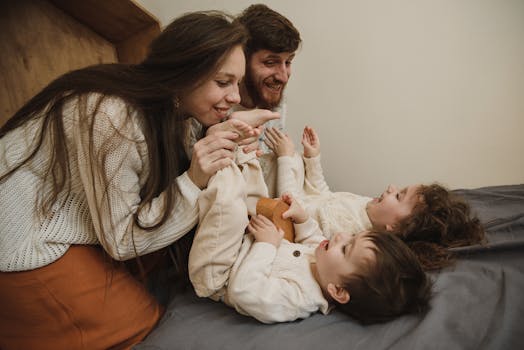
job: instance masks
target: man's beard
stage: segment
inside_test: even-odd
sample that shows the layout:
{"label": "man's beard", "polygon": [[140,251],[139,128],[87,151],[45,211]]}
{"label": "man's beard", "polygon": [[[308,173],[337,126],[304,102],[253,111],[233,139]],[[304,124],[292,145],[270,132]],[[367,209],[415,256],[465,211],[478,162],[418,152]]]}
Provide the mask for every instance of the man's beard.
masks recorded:
{"label": "man's beard", "polygon": [[251,74],[246,74],[245,78],[244,78],[246,90],[250,97],[253,104],[258,108],[267,109],[271,110],[279,106],[282,99],[283,93],[283,89],[278,100],[274,101],[268,101],[262,96],[251,78]]}

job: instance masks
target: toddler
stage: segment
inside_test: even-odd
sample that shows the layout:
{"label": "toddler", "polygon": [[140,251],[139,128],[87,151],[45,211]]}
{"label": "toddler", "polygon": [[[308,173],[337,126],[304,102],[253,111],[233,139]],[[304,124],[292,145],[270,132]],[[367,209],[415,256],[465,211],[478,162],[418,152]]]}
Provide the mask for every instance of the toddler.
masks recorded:
{"label": "toddler", "polygon": [[[300,318],[304,318],[318,311],[327,314],[334,305],[361,322],[368,323],[385,321],[405,313],[424,311],[428,307],[431,285],[416,258],[406,245],[396,236],[365,231],[356,235],[338,233],[329,240],[323,235],[317,224],[291,195],[283,195],[282,199],[291,207],[283,215],[295,222],[295,243],[282,239],[283,232],[277,229],[270,220],[254,214],[256,202],[246,199],[264,196],[267,192],[255,152],[246,154],[239,149],[236,163],[217,172],[210,180],[198,199],[199,211],[199,223],[189,257],[189,275],[197,295],[223,301],[243,314],[249,315],[265,323],[292,321]],[[248,213],[253,216],[248,222]],[[244,234],[247,226],[249,234]]]}
{"label": "toddler", "polygon": [[448,265],[453,261],[447,248],[480,243],[484,240],[484,231],[478,218],[470,215],[470,207],[461,199],[439,184],[423,185],[413,185],[400,189],[391,184],[379,197],[373,198],[362,196],[347,192],[331,192],[324,178],[320,160],[320,143],[317,133],[310,127],[306,126],[302,135],[303,155],[302,160],[297,154],[290,138],[277,129],[270,128],[266,129],[266,144],[278,157],[278,193],[292,193],[304,206],[307,212],[317,220],[327,238],[340,231],[348,231],[354,233],[369,230],[394,233],[403,239],[413,250],[426,270],[438,269]]}

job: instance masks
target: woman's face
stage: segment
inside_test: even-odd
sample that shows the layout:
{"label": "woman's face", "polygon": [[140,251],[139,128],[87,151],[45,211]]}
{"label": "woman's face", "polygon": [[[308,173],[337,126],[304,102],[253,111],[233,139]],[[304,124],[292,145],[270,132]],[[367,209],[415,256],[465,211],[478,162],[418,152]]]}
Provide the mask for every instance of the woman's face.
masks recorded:
{"label": "woman's face", "polygon": [[233,105],[240,103],[239,84],[245,73],[245,57],[241,46],[239,45],[233,48],[215,74],[189,94],[185,96],[180,100],[183,111],[196,119],[205,126],[210,126],[221,122],[227,115]]}

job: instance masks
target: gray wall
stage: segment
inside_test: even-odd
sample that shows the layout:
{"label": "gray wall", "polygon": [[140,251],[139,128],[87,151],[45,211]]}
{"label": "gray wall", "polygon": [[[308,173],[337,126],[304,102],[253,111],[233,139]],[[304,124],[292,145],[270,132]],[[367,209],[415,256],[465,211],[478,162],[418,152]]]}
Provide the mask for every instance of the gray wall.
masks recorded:
{"label": "gray wall", "polygon": [[[389,182],[400,185],[438,181],[453,188],[471,188],[491,185],[524,183],[524,0],[382,0],[314,1],[272,0],[264,3],[289,17],[301,32],[304,43],[293,64],[293,76],[287,88],[288,114],[288,131],[298,146],[303,126],[307,124],[316,128],[321,138],[323,162],[327,179],[333,190],[372,195],[381,192]],[[163,25],[184,12],[196,10],[219,9],[235,14],[253,2],[237,0],[139,0],[140,4],[158,17]]]}

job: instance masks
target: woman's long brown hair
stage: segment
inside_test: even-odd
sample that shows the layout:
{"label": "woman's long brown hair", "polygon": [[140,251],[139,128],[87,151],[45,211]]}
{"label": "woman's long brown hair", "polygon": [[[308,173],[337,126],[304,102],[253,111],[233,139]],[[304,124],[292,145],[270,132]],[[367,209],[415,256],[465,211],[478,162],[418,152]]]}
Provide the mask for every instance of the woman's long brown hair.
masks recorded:
{"label": "woman's long brown hair", "polygon": [[[40,118],[42,123],[28,156],[6,173],[0,175],[0,183],[46,148],[41,146],[48,140],[50,144],[47,167],[43,172],[43,182],[51,183],[52,191],[43,198],[36,199],[44,215],[49,212],[62,194],[69,191],[71,173],[62,112],[65,104],[74,99],[79,101],[80,122],[91,123],[101,103],[108,97],[117,97],[126,102],[128,110],[137,110],[148,151],[149,175],[140,191],[142,203],[134,218],[136,225],[141,226],[138,220],[138,212],[162,192],[166,193],[164,210],[160,219],[155,224],[143,229],[152,230],[163,224],[172,212],[178,192],[174,179],[188,169],[189,163],[184,146],[186,134],[185,120],[188,116],[180,113],[176,108],[175,97],[189,93],[213,75],[230,51],[238,45],[244,45],[246,38],[245,29],[226,14],[217,11],[187,13],[175,20],[152,42],[148,56],[139,65],[101,64],[70,72],[59,77],[31,99],[0,128],[0,138],[31,121]],[[99,97],[94,111],[87,111],[85,96],[90,93],[98,93]],[[111,149],[100,155],[91,154],[93,164],[101,167]],[[105,183],[107,189],[111,180],[106,178]],[[90,139],[93,144],[93,135],[91,130]]]}

